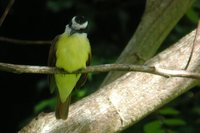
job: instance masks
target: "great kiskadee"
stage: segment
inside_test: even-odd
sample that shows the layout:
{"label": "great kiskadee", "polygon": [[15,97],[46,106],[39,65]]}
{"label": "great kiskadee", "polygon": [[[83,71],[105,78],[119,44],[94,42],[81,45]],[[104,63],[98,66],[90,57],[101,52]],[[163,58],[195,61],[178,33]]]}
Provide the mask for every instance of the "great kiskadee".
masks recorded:
{"label": "great kiskadee", "polygon": [[[55,37],[50,48],[49,54],[48,65],[50,66],[54,66],[58,68],[63,69],[68,72],[72,72],[81,69],[86,68],[87,65],[89,65],[91,57],[91,50],[89,41],[87,37],[87,33],[85,33],[86,27],[87,29],[88,21],[82,16],[76,16],[72,18],[71,22],[67,25],[66,26],[64,33]],[[82,86],[85,82],[87,78],[87,74],[55,74],[53,75],[49,75],[49,83],[51,92],[52,92],[56,91],[57,95],[57,99],[56,112],[55,114],[57,119],[67,119],[68,115],[68,110],[70,102],[71,97],[71,93],[74,88],[78,88]]]}

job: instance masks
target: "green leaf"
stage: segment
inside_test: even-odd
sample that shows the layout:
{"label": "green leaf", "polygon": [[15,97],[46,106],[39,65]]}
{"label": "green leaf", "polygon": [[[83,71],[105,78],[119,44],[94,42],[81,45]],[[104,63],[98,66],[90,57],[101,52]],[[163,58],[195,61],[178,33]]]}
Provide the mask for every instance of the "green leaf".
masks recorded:
{"label": "green leaf", "polygon": [[92,81],[93,77],[93,74],[91,73],[90,72],[87,76],[88,81]]}
{"label": "green leaf", "polygon": [[170,107],[167,107],[160,109],[159,112],[161,115],[177,115],[181,113],[177,110],[173,108]]}
{"label": "green leaf", "polygon": [[35,105],[34,109],[34,113],[38,113],[42,111],[46,108],[49,108],[53,110],[55,106],[56,102],[56,97],[52,97],[54,98],[44,100],[40,102],[36,105]]}
{"label": "green leaf", "polygon": [[192,8],[186,13],[186,17],[193,23],[196,24],[198,21],[199,17],[198,16],[198,12],[194,11],[194,8]]}
{"label": "green leaf", "polygon": [[55,12],[57,12],[61,10],[71,8],[73,6],[74,2],[73,0],[49,0],[47,3],[47,8]]}
{"label": "green leaf", "polygon": [[200,115],[200,107],[196,107],[192,109],[192,112],[196,114]]}
{"label": "green leaf", "polygon": [[148,123],[144,126],[144,132],[147,133],[165,133],[161,126],[161,122],[157,120],[158,121],[155,121]]}
{"label": "green leaf", "polygon": [[87,93],[87,89],[83,89],[83,88],[79,90],[78,89],[76,96],[77,94],[77,98],[81,98],[85,96]]}
{"label": "green leaf", "polygon": [[186,125],[186,122],[185,121],[181,119],[172,118],[170,119],[165,119],[164,118],[163,123],[169,126],[182,126]]}

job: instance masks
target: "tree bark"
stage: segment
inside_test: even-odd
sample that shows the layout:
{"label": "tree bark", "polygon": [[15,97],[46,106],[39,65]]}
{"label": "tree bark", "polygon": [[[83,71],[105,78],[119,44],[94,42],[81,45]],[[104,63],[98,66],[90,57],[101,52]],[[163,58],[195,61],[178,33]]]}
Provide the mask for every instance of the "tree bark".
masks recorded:
{"label": "tree bark", "polygon": [[[36,118],[32,120],[29,124],[20,131],[20,133],[26,132],[49,133],[63,132],[68,133],[76,132],[77,133],[108,133],[117,132],[121,131],[137,122],[149,114],[165,104],[172,100],[186,91],[197,84],[197,80],[185,78],[175,77],[166,78],[161,76],[138,72],[127,72],[124,76],[105,86],[98,91],[91,95],[81,100],[70,106],[69,113],[69,117],[66,121],[60,120],[55,119],[54,113],[41,114]],[[162,68],[175,69],[183,69],[187,63],[187,58],[189,57],[195,34],[195,30],[180,40],[180,41],[164,51],[145,63],[146,65],[155,66],[161,66]],[[200,35],[197,38],[197,44],[194,49],[193,54],[188,70],[193,71],[200,72]]]}
{"label": "tree bark", "polygon": [[[135,33],[128,43],[128,44],[119,57],[116,62],[118,64],[142,64],[147,60],[151,58],[155,53],[169,33],[174,27],[180,19],[191,6],[194,1],[195,0],[147,0],[145,11],[141,21]],[[122,75],[127,72],[110,72],[105,79],[101,86],[103,86],[113,81]]]}
{"label": "tree bark", "polygon": [[68,72],[61,69],[55,67],[39,66],[21,65],[14,64],[2,63],[0,61],[0,71],[4,71],[17,74],[27,73],[38,74],[55,74],[59,73],[66,74],[71,74],[90,73],[104,72],[115,71],[132,71],[149,73],[166,77],[185,77],[195,79],[200,79],[200,73],[192,72],[185,70],[165,69],[158,67],[142,65],[138,65],[122,64],[108,64],[92,66],[89,66],[84,69],[72,72]]}

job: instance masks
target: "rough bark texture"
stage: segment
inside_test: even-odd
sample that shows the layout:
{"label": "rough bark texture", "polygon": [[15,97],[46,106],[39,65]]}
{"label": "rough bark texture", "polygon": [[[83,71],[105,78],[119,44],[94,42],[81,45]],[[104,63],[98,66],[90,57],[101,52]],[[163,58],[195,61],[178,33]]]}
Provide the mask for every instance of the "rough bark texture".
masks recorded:
{"label": "rough bark texture", "polygon": [[[145,11],[141,21],[135,33],[131,39],[126,47],[121,54],[116,63],[127,64],[142,64],[153,56],[164,40],[172,29],[184,14],[191,6],[194,1],[195,0],[147,0]],[[125,73],[126,72],[110,72],[105,79],[102,85],[100,86],[103,86],[113,81]]]}
{"label": "rough bark texture", "polygon": [[[20,131],[21,133],[26,132],[49,133],[63,132],[68,133],[108,133],[117,132],[122,130],[135,123],[143,118],[166,103],[170,101],[183,93],[198,83],[195,79],[181,78],[177,78],[175,77],[167,78],[160,76],[138,72],[128,72],[123,76],[110,84],[105,86],[98,91],[91,95],[85,98],[70,106],[69,113],[69,118],[65,121],[55,119],[54,113],[45,114],[43,113],[36,118]],[[190,54],[192,44],[194,38],[195,32],[193,31],[177,43],[164,51],[152,59],[145,63],[145,64],[153,66],[160,66],[163,68],[176,69],[180,69],[184,68],[187,63],[187,59]],[[200,72],[200,37],[197,38],[198,43],[195,47],[193,55],[188,70],[193,71]]]}

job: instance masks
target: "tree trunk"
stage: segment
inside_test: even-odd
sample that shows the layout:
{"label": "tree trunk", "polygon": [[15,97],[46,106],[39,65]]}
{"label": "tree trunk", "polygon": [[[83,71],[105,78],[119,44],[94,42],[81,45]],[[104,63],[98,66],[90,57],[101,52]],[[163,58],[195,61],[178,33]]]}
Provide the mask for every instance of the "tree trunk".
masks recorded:
{"label": "tree trunk", "polygon": [[[147,0],[145,11],[141,21],[135,33],[117,60],[116,63],[127,64],[142,64],[147,60],[151,58],[155,53],[169,33],[174,27],[187,10],[191,7],[192,3],[194,3],[194,0]],[[113,81],[125,73],[126,72],[110,72],[105,79],[101,86],[103,86]]]}

